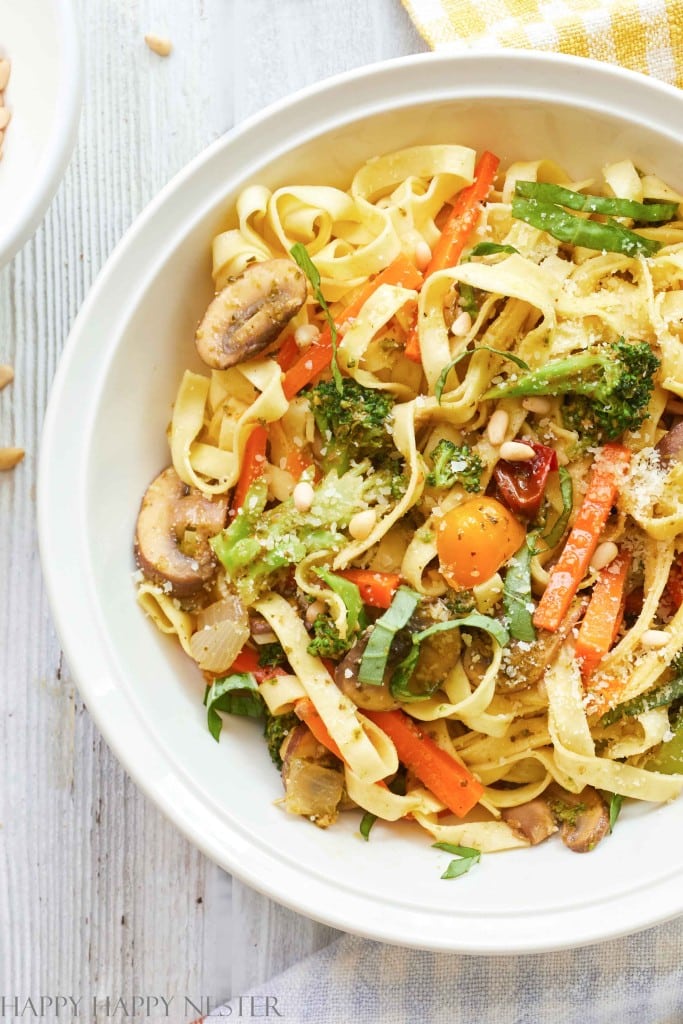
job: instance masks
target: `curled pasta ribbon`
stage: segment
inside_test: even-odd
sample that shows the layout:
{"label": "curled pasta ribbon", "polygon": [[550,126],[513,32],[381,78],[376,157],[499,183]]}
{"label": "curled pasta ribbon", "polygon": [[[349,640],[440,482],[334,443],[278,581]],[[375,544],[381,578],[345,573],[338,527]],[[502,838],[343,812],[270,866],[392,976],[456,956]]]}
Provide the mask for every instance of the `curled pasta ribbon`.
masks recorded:
{"label": "curled pasta ribbon", "polygon": [[296,675],[276,675],[263,681],[259,686],[259,691],[272,715],[279,715],[291,711],[296,701],[306,696],[306,692]]}
{"label": "curled pasta ribbon", "polygon": [[504,821],[490,821],[466,822],[459,824],[440,824],[436,814],[425,814],[416,810],[413,815],[420,825],[438,842],[445,842],[476,849],[483,853],[490,853],[508,849],[529,847],[529,841],[516,834]]}
{"label": "curled pasta ribbon", "polygon": [[452,670],[443,684],[443,690],[448,698],[447,703],[435,697],[411,705],[411,715],[421,721],[431,721],[437,718],[453,718],[461,721],[473,731],[492,736],[500,737],[504,735],[514,716],[510,714],[488,714],[487,710],[495,693],[495,685],[502,658],[502,650],[496,643],[491,662],[477,686],[472,691],[468,677],[460,660]]}
{"label": "curled pasta ribbon", "polygon": [[645,753],[663,741],[670,729],[670,725],[666,706],[646,711],[633,720],[633,726],[635,735],[616,738],[608,742],[607,751],[609,757],[614,760],[632,757]]}
{"label": "curled pasta ribbon", "polygon": [[385,326],[407,302],[414,301],[417,297],[417,291],[397,286],[384,284],[379,287],[365,303],[352,324],[346,330],[338,348],[339,361],[347,373],[363,386],[389,391],[405,399],[410,393],[409,389],[403,384],[381,381],[373,374],[364,369],[360,365],[373,339],[381,328]]}
{"label": "curled pasta ribbon", "polygon": [[373,783],[394,773],[399,766],[395,749],[388,737],[360,714],[354,704],[337,688],[322,662],[307,651],[309,637],[303,624],[297,613],[283,597],[272,593],[254,603],[254,607],[268,622],[283,647],[293,671],[321,717],[330,735],[337,745],[346,764],[363,781]]}
{"label": "curled pasta ribbon", "polygon": [[566,644],[557,660],[546,672],[545,679],[549,703],[548,726],[553,745],[555,765],[567,776],[563,786],[573,792],[580,792],[586,784],[636,799],[662,803],[678,796],[683,788],[683,775],[667,775],[642,769],[595,755],[595,747],[585,714],[579,668]]}
{"label": "curled pasta ribbon", "polygon": [[314,552],[303,559],[297,566],[295,572],[295,578],[297,585],[301,591],[314,599],[320,600],[326,603],[329,609],[338,633],[342,638],[346,638],[348,629],[347,618],[347,609],[342,599],[328,587],[322,581],[314,572],[316,566],[325,555],[320,552]]}
{"label": "curled pasta ribbon", "polygon": [[201,439],[212,420],[208,404],[211,382],[209,378],[188,371],[184,374],[174,407],[170,435],[170,441],[173,464],[177,474],[185,483],[207,494],[225,493],[237,482],[247,440],[255,422],[259,420],[270,422],[281,418],[286,411],[288,404],[282,389],[280,368],[274,360],[260,359],[243,364],[234,371],[245,379],[257,396],[235,421],[230,419],[221,426],[220,440],[233,446],[229,451]]}
{"label": "curled pasta ribbon", "polygon": [[173,597],[154,584],[145,581],[139,585],[137,593],[138,602],[157,628],[163,633],[170,635],[176,635],[185,653],[193,658],[190,640],[195,628],[194,617],[180,608]]}

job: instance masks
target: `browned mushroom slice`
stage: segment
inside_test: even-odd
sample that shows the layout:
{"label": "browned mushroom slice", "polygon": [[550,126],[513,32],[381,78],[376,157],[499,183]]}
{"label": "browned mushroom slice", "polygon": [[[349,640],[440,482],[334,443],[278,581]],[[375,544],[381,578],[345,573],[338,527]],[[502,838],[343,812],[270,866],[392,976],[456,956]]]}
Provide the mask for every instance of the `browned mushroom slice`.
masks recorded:
{"label": "browned mushroom slice", "polygon": [[548,805],[542,797],[537,798],[515,807],[503,809],[501,813],[504,821],[519,835],[533,845],[540,843],[559,830]]}
{"label": "browned mushroom slice", "polygon": [[222,291],[212,300],[196,332],[196,344],[199,355],[206,364],[215,369],[226,369],[255,356],[269,347],[305,303],[307,295],[307,279],[301,270],[292,262],[286,259],[273,259],[268,261],[252,263],[237,277],[230,281]]}
{"label": "browned mushroom slice", "polygon": [[683,421],[665,433],[655,446],[655,451],[659,454],[662,465],[667,468],[674,463],[683,461]]}
{"label": "browned mushroom slice", "polygon": [[154,480],[144,495],[137,521],[135,539],[135,552],[137,563],[147,578],[163,585],[168,583],[176,596],[186,596],[197,592],[212,579],[216,568],[216,562],[208,540],[224,527],[227,511],[227,497],[221,496],[210,499],[197,490],[187,487],[180,479],[173,468],[169,467]]}
{"label": "browned mushroom slice", "polygon": [[357,706],[363,709],[375,711],[391,710],[400,707],[399,703],[393,697],[390,691],[389,684],[391,673],[387,672],[381,686],[361,684],[358,678],[360,666],[370,635],[366,633],[360,638],[337,665],[335,671],[335,681],[340,690]]}
{"label": "browned mushroom slice", "polygon": [[551,812],[560,826],[560,836],[565,845],[573,851],[580,853],[591,852],[609,831],[609,808],[598,792],[590,786],[586,786],[579,794],[570,793],[554,783],[546,792]]}

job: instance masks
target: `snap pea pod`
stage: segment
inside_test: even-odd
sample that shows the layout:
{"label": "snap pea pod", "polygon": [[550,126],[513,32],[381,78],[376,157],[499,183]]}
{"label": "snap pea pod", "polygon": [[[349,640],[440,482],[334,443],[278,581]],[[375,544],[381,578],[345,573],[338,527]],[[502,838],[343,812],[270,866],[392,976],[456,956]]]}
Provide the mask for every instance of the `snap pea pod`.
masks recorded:
{"label": "snap pea pod", "polygon": [[515,186],[515,195],[519,197],[562,206],[576,211],[591,212],[620,217],[627,217],[639,222],[663,222],[671,220],[677,215],[678,204],[674,202],[642,203],[628,199],[582,194],[554,184],[525,181],[518,181]]}
{"label": "snap pea pod", "polygon": [[662,247],[660,242],[641,236],[619,225],[602,223],[578,217],[554,204],[514,196],[512,202],[512,216],[546,232],[560,241],[595,250],[615,252],[631,257],[640,256],[652,256]]}

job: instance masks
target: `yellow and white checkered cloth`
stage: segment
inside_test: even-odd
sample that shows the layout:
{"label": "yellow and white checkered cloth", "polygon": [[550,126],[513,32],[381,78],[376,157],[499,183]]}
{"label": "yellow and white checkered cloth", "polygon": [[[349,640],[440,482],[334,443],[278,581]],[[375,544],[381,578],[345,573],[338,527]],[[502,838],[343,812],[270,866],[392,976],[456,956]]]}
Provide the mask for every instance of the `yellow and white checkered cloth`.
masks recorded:
{"label": "yellow and white checkered cloth", "polygon": [[598,59],[651,75],[679,87],[683,87],[683,0],[403,0],[403,4],[426,42],[434,49],[490,49],[498,46],[555,51]]}

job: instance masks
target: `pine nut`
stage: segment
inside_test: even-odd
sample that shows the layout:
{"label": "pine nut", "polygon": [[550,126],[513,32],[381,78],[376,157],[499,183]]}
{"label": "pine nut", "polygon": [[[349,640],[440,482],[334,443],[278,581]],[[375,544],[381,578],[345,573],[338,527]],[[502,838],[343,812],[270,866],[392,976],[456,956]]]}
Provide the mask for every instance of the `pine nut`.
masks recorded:
{"label": "pine nut", "polygon": [[531,397],[523,399],[522,406],[527,411],[540,415],[546,415],[551,412],[552,405],[549,399],[542,397]]}
{"label": "pine nut", "polygon": [[14,380],[14,372],[12,367],[8,365],[0,365],[0,391]]}
{"label": "pine nut", "polygon": [[366,510],[355,514],[351,519],[349,523],[349,532],[352,537],[357,540],[364,540],[370,535],[376,524],[376,515],[375,511],[371,509]]}
{"label": "pine nut", "polygon": [[491,416],[487,425],[487,435],[491,445],[498,446],[504,442],[509,425],[509,415],[504,409],[497,409]]}
{"label": "pine nut", "polygon": [[419,271],[424,271],[432,260],[432,252],[430,247],[424,240],[420,240],[415,246],[414,255],[415,263]]}
{"label": "pine nut", "polygon": [[617,545],[613,541],[608,541],[599,544],[596,548],[590,563],[590,568],[597,572],[612,563],[619,553]]}
{"label": "pine nut", "polygon": [[502,444],[500,448],[500,457],[506,461],[515,462],[528,462],[533,460],[536,456],[534,449],[529,445],[515,441],[507,441]]}
{"label": "pine nut", "polygon": [[463,311],[456,317],[451,326],[451,333],[455,336],[464,336],[469,332],[472,326],[472,320],[471,316],[467,311]]}
{"label": "pine nut", "polygon": [[315,600],[307,607],[305,615],[305,621],[308,626],[312,626],[318,616],[325,613],[325,604],[320,600]]}
{"label": "pine nut", "polygon": [[320,334],[319,328],[313,324],[305,324],[297,327],[294,333],[294,338],[296,343],[300,348],[305,347],[315,342],[318,338]]}
{"label": "pine nut", "polygon": [[654,649],[659,649],[667,646],[671,638],[670,634],[663,630],[653,629],[648,629],[642,634],[641,641],[642,645]]}
{"label": "pine nut", "polygon": [[7,447],[5,448],[0,448],[0,471],[4,471],[12,469],[24,458],[24,449],[18,448]]}
{"label": "pine nut", "polygon": [[160,37],[155,34],[147,34],[144,38],[147,45],[153,52],[162,57],[166,57],[169,56],[172,50],[172,44],[170,40],[165,38]]}
{"label": "pine nut", "polygon": [[293,500],[296,510],[302,513],[308,512],[312,506],[314,500],[315,494],[314,490],[311,484],[306,481],[300,481],[295,487],[293,493]]}
{"label": "pine nut", "polygon": [[11,65],[9,59],[2,59],[0,62],[0,92],[4,92],[7,86],[10,77]]}

